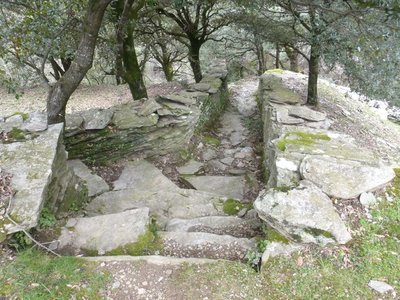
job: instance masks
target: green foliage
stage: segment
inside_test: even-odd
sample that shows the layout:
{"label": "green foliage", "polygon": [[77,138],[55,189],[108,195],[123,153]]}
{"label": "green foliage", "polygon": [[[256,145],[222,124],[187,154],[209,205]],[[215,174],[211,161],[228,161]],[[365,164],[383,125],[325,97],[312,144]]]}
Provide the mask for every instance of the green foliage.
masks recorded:
{"label": "green foliage", "polygon": [[16,299],[101,299],[100,292],[109,277],[105,274],[94,270],[94,265],[74,257],[62,257],[58,258],[52,257],[36,250],[27,250],[18,254],[15,260],[5,264],[0,269],[0,297]]}
{"label": "green foliage", "polygon": [[28,247],[32,246],[33,242],[23,231],[18,232],[14,233],[9,242],[8,245],[18,251],[21,251],[28,248]]}
{"label": "green foliage", "polygon": [[221,143],[219,139],[209,135],[205,135],[203,138],[204,143],[209,145],[218,146],[221,144]]}
{"label": "green foliage", "polygon": [[269,242],[268,240],[259,239],[256,244],[256,248],[248,252],[245,257],[248,264],[249,265],[254,269],[259,272],[260,271],[261,263],[261,259],[264,252]]}
{"label": "green foliage", "polygon": [[281,151],[285,151],[286,147],[286,145],[290,144],[295,145],[299,145],[310,146],[314,145],[317,140],[330,141],[330,137],[325,134],[315,134],[299,131],[292,131],[287,133],[286,133],[284,137],[280,140],[277,142],[276,147]]}
{"label": "green foliage", "polygon": [[43,208],[40,215],[38,222],[39,227],[40,229],[44,229],[52,227],[56,224],[57,221],[55,215],[47,208]]}
{"label": "green foliage", "polygon": [[7,133],[7,136],[10,140],[21,141],[26,139],[26,137],[23,131],[20,129],[16,127],[13,127],[11,131]]}

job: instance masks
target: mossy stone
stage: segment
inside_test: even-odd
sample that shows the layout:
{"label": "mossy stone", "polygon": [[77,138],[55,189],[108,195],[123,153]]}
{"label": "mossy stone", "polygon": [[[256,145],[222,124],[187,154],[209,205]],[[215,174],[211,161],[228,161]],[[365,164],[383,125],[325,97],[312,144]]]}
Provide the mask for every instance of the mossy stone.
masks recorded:
{"label": "mossy stone", "polygon": [[250,209],[252,208],[252,204],[248,203],[243,203],[238,200],[230,198],[223,203],[223,210],[225,214],[230,215],[235,215],[241,210],[244,208]]}
{"label": "mossy stone", "polygon": [[[276,144],[276,147],[281,151],[285,151],[286,149],[286,145],[290,144],[293,145],[298,145],[311,146],[315,144],[317,140],[329,141],[331,140],[329,136],[323,133],[312,133],[300,131],[293,131],[286,133],[283,138],[279,140]],[[290,137],[294,137],[295,138],[290,138]]]}

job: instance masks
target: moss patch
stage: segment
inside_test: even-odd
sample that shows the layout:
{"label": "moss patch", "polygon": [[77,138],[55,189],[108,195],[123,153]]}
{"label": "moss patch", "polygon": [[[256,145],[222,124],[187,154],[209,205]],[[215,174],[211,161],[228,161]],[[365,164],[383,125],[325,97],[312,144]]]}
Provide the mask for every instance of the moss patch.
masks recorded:
{"label": "moss patch", "polygon": [[334,237],[330,232],[316,228],[309,227],[309,228],[304,229],[304,231],[314,236],[322,236],[326,238],[334,239]]}
{"label": "moss patch", "polygon": [[279,242],[284,244],[288,244],[289,243],[289,239],[287,238],[278,231],[275,229],[269,226],[265,226],[263,229],[263,231],[265,235],[265,239],[269,241]]}
{"label": "moss patch", "polygon": [[325,134],[321,133],[317,133],[315,134],[306,132],[298,131],[292,131],[287,133],[286,133],[283,138],[276,143],[276,147],[281,151],[285,151],[286,149],[286,145],[290,144],[295,145],[299,145],[310,146],[314,145],[316,141],[320,140],[329,141],[331,140],[329,136]]}
{"label": "moss patch", "polygon": [[123,246],[117,248],[106,253],[106,255],[116,256],[117,255],[129,255],[133,256],[150,255],[161,252],[163,248],[162,242],[154,232],[149,228],[145,233],[141,235],[135,243],[130,243]]}
{"label": "moss patch", "polygon": [[26,138],[25,134],[24,134],[23,130],[20,129],[14,126],[10,132],[8,132],[7,137],[12,140],[19,141],[25,140]]}
{"label": "moss patch", "polygon": [[226,200],[223,205],[223,210],[225,214],[230,215],[236,215],[241,209],[246,208],[250,209],[252,208],[252,204],[248,203],[243,203],[238,200],[230,198]]}
{"label": "moss patch", "polygon": [[203,137],[203,139],[204,143],[209,145],[218,146],[221,144],[220,140],[214,137],[207,135]]}
{"label": "moss patch", "polygon": [[22,117],[23,121],[25,121],[29,119],[29,115],[28,113],[20,112],[17,112],[13,113],[10,117],[14,116],[19,115]]}

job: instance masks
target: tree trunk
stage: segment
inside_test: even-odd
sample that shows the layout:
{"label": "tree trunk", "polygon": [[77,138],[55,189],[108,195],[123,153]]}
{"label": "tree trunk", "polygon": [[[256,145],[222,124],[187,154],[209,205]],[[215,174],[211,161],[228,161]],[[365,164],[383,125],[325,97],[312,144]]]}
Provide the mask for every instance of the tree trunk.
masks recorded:
{"label": "tree trunk", "polygon": [[318,46],[314,45],[311,45],[311,50],[309,62],[308,86],[307,103],[307,104],[315,106],[319,105],[318,104],[318,98],[317,87],[319,71],[319,64],[320,54]]}
{"label": "tree trunk", "polygon": [[133,30],[133,24],[126,24],[126,35],[123,42],[123,60],[124,68],[123,77],[129,86],[133,99],[138,100],[138,99],[147,98],[147,91],[144,82],[139,62],[137,56],[134,43]]}
{"label": "tree trunk", "polygon": [[47,100],[47,107],[48,123],[53,124],[63,122],[65,121],[65,108],[70,97],[82,80],[92,65],[95,47],[96,45],[98,33],[101,25],[105,10],[111,0],[90,0],[88,4],[88,8],[83,25],[83,28],[80,40],[76,53],[75,58],[72,62],[70,67],[58,81],[50,88]]}
{"label": "tree trunk", "polygon": [[168,60],[164,60],[164,61],[162,65],[163,71],[165,75],[167,82],[172,82],[174,77],[174,71],[172,62]]}
{"label": "tree trunk", "polygon": [[275,61],[275,68],[278,69],[280,68],[280,49],[279,44],[276,44],[276,48]]}
{"label": "tree trunk", "polygon": [[258,75],[262,75],[266,70],[266,62],[264,52],[263,44],[259,37],[255,32],[254,34],[254,38],[256,50],[257,59],[258,63]]}
{"label": "tree trunk", "polygon": [[200,82],[202,79],[202,74],[200,62],[200,50],[201,44],[199,41],[195,40],[196,41],[190,41],[190,45],[189,54],[188,58],[193,72],[196,83]]}
{"label": "tree trunk", "polygon": [[298,56],[298,52],[293,48],[289,46],[285,46],[285,51],[289,59],[290,65],[290,71],[292,71],[298,73],[299,71]]}

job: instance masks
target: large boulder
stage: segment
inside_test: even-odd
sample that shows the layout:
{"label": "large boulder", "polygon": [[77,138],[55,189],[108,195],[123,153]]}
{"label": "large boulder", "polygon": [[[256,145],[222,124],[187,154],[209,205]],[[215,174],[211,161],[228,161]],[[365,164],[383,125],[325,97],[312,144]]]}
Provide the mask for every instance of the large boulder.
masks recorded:
{"label": "large boulder", "polygon": [[344,244],[351,240],[351,236],[344,223],[336,211],[329,197],[313,184],[307,181],[302,181],[298,187],[286,192],[273,189],[261,192],[254,203],[254,207],[262,219],[289,239],[296,242],[323,244],[334,242]]}
{"label": "large boulder", "polygon": [[338,159],[334,157],[313,155],[304,158],[300,166],[300,171],[302,178],[309,180],[321,188],[321,190],[331,197],[342,199],[349,199],[358,197],[362,193],[376,190],[388,184],[396,176],[392,168],[377,164],[368,164],[358,161]]}
{"label": "large boulder", "polygon": [[[66,163],[67,154],[62,143],[63,124],[50,125],[47,130],[42,131],[43,127],[38,119],[32,118],[16,127],[8,134],[10,140],[0,144],[1,162],[1,168],[12,175],[12,187],[14,194],[10,200],[10,204],[7,213],[12,222],[5,216],[0,216],[0,240],[5,238],[6,234],[29,229],[37,226],[42,208],[45,206],[55,213],[59,213],[77,204],[76,201],[83,202],[87,201],[87,189],[82,181],[77,178]],[[31,128],[34,132],[27,131],[22,128]],[[11,139],[16,137],[18,142]]]}

